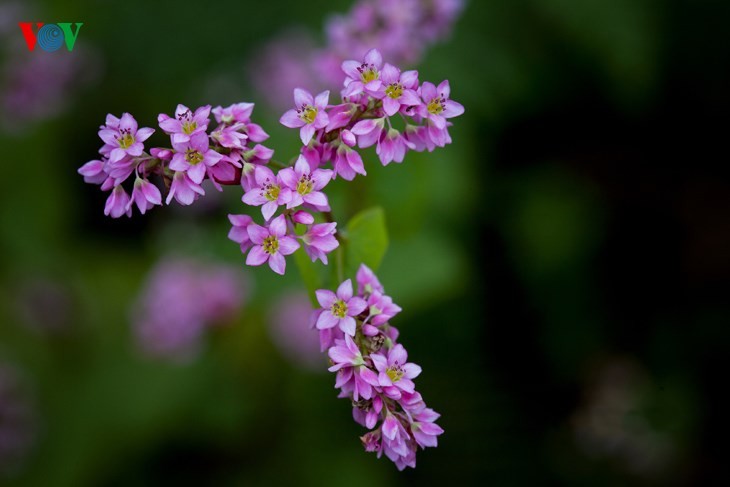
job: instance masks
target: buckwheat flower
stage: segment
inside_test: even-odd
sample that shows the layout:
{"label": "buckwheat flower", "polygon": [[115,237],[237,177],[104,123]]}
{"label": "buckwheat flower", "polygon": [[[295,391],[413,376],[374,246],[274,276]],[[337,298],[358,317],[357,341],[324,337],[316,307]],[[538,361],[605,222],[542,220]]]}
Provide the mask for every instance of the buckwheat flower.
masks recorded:
{"label": "buckwheat flower", "polygon": [[251,122],[247,122],[242,124],[241,130],[247,135],[249,140],[253,142],[263,142],[269,138],[269,134],[259,125]]}
{"label": "buckwheat flower", "polygon": [[377,326],[384,324],[392,318],[402,310],[398,305],[394,304],[391,297],[383,294],[377,290],[373,290],[368,299],[368,310],[370,319],[367,321],[371,324]]}
{"label": "buckwheat flower", "polygon": [[136,204],[141,213],[144,214],[149,209],[156,205],[161,205],[161,194],[158,188],[147,180],[138,177],[135,181],[132,193],[131,198],[127,204],[127,210],[131,210],[132,203]]}
{"label": "buckwheat flower", "polygon": [[378,430],[369,432],[364,435],[360,437],[360,439],[366,452],[379,452],[381,448],[381,433],[379,429]]}
{"label": "buckwheat flower", "polygon": [[396,415],[388,413],[381,427],[383,441],[382,446],[382,450],[390,460],[395,463],[397,468],[401,470],[408,466],[415,467],[415,457],[416,445],[401,421]]}
{"label": "buckwheat flower", "polygon": [[256,144],[253,148],[243,152],[242,155],[243,158],[246,163],[257,165],[264,165],[268,163],[271,159],[274,153],[274,150],[264,146],[260,144]]}
{"label": "buckwheat flower", "polygon": [[130,200],[129,196],[122,186],[118,184],[113,190],[107,199],[104,210],[104,214],[113,218],[118,218],[125,214],[129,217],[131,214],[131,209],[128,204]]}
{"label": "buckwheat flower", "polygon": [[169,149],[159,148],[155,147],[150,149],[150,154],[154,157],[163,161],[168,161],[172,160],[174,153],[173,151]]}
{"label": "buckwheat flower", "polygon": [[422,370],[420,366],[407,362],[407,353],[402,345],[396,344],[386,355],[379,353],[370,354],[370,357],[378,373],[378,381],[384,392],[387,396],[398,400],[401,396],[401,392],[413,393],[415,389],[415,385],[412,380],[420,374]]}
{"label": "buckwheat flower", "polygon": [[412,420],[410,426],[412,434],[417,444],[422,448],[437,446],[437,437],[445,431],[433,422],[441,416],[430,408],[427,408],[416,414],[412,415]]}
{"label": "buckwheat flower", "polygon": [[296,128],[301,127],[300,132],[300,137],[303,144],[306,145],[310,142],[316,130],[327,126],[329,120],[326,110],[329,99],[329,90],[318,94],[315,99],[309,92],[300,88],[295,88],[294,93],[295,109],[291,109],[284,113],[280,119],[280,123],[285,126],[291,128]]}
{"label": "buckwheat flower", "polygon": [[292,196],[292,192],[281,179],[281,170],[277,176],[267,167],[263,166],[256,166],[254,171],[255,179],[255,185],[243,195],[242,200],[245,203],[252,206],[261,206],[262,214],[264,218],[268,221],[281,205],[285,205],[291,201]]}
{"label": "buckwheat flower", "polygon": [[248,139],[248,135],[238,130],[243,128],[243,124],[236,124],[234,125],[221,125],[211,133],[211,137],[222,146],[227,148],[244,149]]}
{"label": "buckwheat flower", "polygon": [[292,220],[297,223],[305,225],[311,225],[314,221],[314,217],[309,213],[303,210],[299,210],[292,214]]}
{"label": "buckwheat flower", "polygon": [[418,86],[418,71],[408,71],[401,73],[398,68],[390,64],[386,63],[383,68],[381,75],[381,79],[384,86],[383,108],[386,115],[392,116],[400,110],[402,106],[406,107],[415,106],[422,104],[420,98],[415,90]]}
{"label": "buckwheat flower", "polygon": [[128,178],[135,170],[138,164],[138,159],[130,156],[125,156],[114,162],[109,161],[106,167],[109,177],[113,179],[116,184],[120,184]]}
{"label": "buckwheat flower", "polygon": [[384,292],[384,288],[372,270],[364,264],[361,264],[356,274],[356,281],[358,285],[358,295],[367,297],[375,291],[382,293]]}
{"label": "buckwheat flower", "polygon": [[247,103],[243,102],[241,103],[237,103],[225,108],[219,106],[211,110],[217,123],[223,123],[228,125],[232,125],[238,123],[249,123],[251,115],[254,108],[254,103]]}
{"label": "buckwheat flower", "polygon": [[209,140],[206,132],[195,132],[185,141],[173,141],[173,147],[176,152],[173,156],[169,166],[171,170],[185,172],[194,183],[200,184],[206,175],[207,168],[216,164],[224,157],[219,153],[209,148]]}
{"label": "buckwheat flower", "polygon": [[141,349],[148,354],[177,361],[192,359],[201,347],[204,334],[209,327],[220,325],[231,319],[242,307],[247,294],[247,286],[239,270],[228,265],[179,257],[168,257],[155,265],[149,274],[131,311],[136,341]]}
{"label": "buckwheat flower", "polygon": [[319,329],[331,328],[338,326],[346,335],[355,336],[356,328],[356,322],[355,318],[367,308],[367,303],[361,298],[353,296],[352,280],[348,279],[338,286],[337,293],[327,290],[317,290],[316,293],[317,300],[324,310],[320,315],[315,326]]}
{"label": "buckwheat flower", "polygon": [[100,184],[104,182],[108,176],[104,170],[105,166],[105,162],[101,160],[93,160],[88,162],[76,171],[84,177],[84,182],[91,184]]}
{"label": "buckwheat flower", "polygon": [[209,117],[211,109],[210,105],[199,107],[194,113],[186,106],[179,104],[176,109],[174,117],[170,117],[165,114],[158,114],[158,124],[163,131],[171,136],[172,143],[184,144],[189,141],[194,134],[205,133],[209,122]]}
{"label": "buckwheat flower", "polygon": [[310,165],[301,154],[295,164],[294,168],[289,167],[281,170],[278,174],[278,178],[290,189],[291,197],[287,204],[287,208],[293,208],[306,203],[316,206],[326,206],[328,202],[326,195],[319,190],[324,188],[332,178],[333,170],[317,169],[311,172]]}
{"label": "buckwheat flower", "polygon": [[335,387],[352,392],[355,402],[361,398],[366,399],[370,399],[373,394],[373,386],[377,386],[378,383],[376,374],[366,366],[364,359],[359,349],[352,339],[349,335],[345,335],[345,340],[337,340],[335,345],[328,350],[328,355],[334,364],[327,369],[332,372],[338,372]]}
{"label": "buckwheat flower", "polygon": [[329,132],[333,130],[347,126],[356,112],[357,114],[358,105],[354,103],[345,103],[333,106],[328,112],[329,122],[325,130]]}
{"label": "buckwheat flower", "polygon": [[205,192],[201,186],[190,179],[187,173],[183,171],[177,171],[174,175],[166,201],[168,206],[173,198],[181,204],[186,206],[192,204],[199,194],[204,196]]}
{"label": "buckwheat flower", "polygon": [[240,245],[241,252],[244,253],[252,247],[253,245],[248,233],[248,226],[254,223],[251,216],[243,214],[235,215],[237,214],[229,214],[228,217],[232,227],[228,234],[228,238]]}
{"label": "buckwheat flower", "polygon": [[385,120],[383,116],[381,118],[362,120],[356,123],[351,130],[352,133],[358,136],[358,144],[360,148],[366,148],[373,145],[379,141],[385,125]]}
{"label": "buckwheat flower", "polygon": [[226,156],[223,156],[219,162],[213,166],[207,168],[207,174],[211,182],[218,191],[222,191],[222,187],[220,183],[231,185],[239,183],[238,182],[237,178],[241,176],[239,171],[242,167],[242,165],[237,159],[236,155],[230,155]]}
{"label": "buckwheat flower", "polygon": [[287,294],[278,299],[273,307],[268,324],[269,333],[275,346],[279,349],[282,356],[298,368],[303,367],[312,372],[322,372],[323,357],[319,351],[318,334],[307,326],[307,320],[301,318],[308,315],[312,308],[311,302],[305,292],[298,292],[293,294]]}
{"label": "buckwheat flower", "polygon": [[416,391],[414,393],[410,393],[402,392],[401,397],[398,402],[405,411],[412,416],[416,415],[420,413],[426,409],[426,405],[422,398],[421,394]]}
{"label": "buckwheat flower", "polygon": [[120,160],[126,156],[140,156],[144,148],[143,142],[155,131],[151,128],[139,128],[137,123],[133,116],[128,113],[124,113],[120,119],[117,127],[104,126],[98,133],[100,137],[110,149],[109,156],[110,164]]}
{"label": "buckwheat flower", "polygon": [[383,408],[383,401],[379,395],[375,395],[371,400],[365,400],[353,401],[353,419],[363,426],[369,429],[373,429],[380,418],[380,414]]}
{"label": "buckwheat flower", "polygon": [[436,144],[434,144],[428,134],[428,125],[431,121],[427,121],[427,125],[418,125],[406,124],[404,132],[404,136],[413,146],[413,150],[420,152],[427,150],[431,152],[436,148]]}
{"label": "buckwheat flower", "polygon": [[336,249],[340,245],[334,235],[336,231],[336,222],[327,223],[312,225],[300,238],[302,241],[305,251],[314,263],[319,258],[326,266],[328,263],[327,254]]}
{"label": "buckwheat flower", "polygon": [[443,129],[446,127],[446,119],[452,118],[460,115],[464,113],[464,108],[461,104],[449,99],[450,93],[450,86],[447,79],[437,86],[429,82],[424,82],[420,87],[423,104],[418,107],[417,111],[420,116],[433,122],[436,128]]}
{"label": "buckwheat flower", "polygon": [[382,57],[380,52],[376,49],[371,49],[365,55],[362,62],[351,60],[342,62],[342,69],[347,76],[344,83],[346,88],[342,92],[343,97],[347,97],[357,95],[364,92],[376,98],[382,98],[384,92],[382,88],[383,84],[380,78],[380,70],[382,66]]}
{"label": "buckwheat flower", "polygon": [[448,131],[448,127],[452,126],[452,122],[447,122],[445,128],[438,128],[433,121],[427,119],[426,124],[426,132],[427,138],[434,146],[439,147],[444,147],[452,142],[452,140]]}
{"label": "buckwheat flower", "polygon": [[246,259],[246,265],[256,266],[260,265],[268,261],[270,268],[275,272],[281,275],[285,274],[286,262],[284,256],[291,254],[299,248],[300,244],[293,238],[287,235],[286,219],[283,214],[272,220],[267,228],[254,224],[249,225],[247,229],[251,242],[254,244]]}
{"label": "buckwheat flower", "polygon": [[382,452],[392,461],[393,461],[399,471],[403,470],[407,467],[416,468],[416,452],[417,446],[414,440],[409,438],[405,439],[399,437],[394,441],[382,434]]}
{"label": "buckwheat flower", "polygon": [[404,137],[402,135],[398,130],[391,128],[388,131],[386,136],[379,139],[376,149],[376,153],[384,166],[385,166],[394,161],[398,163],[402,162],[408,149],[414,149],[415,145]]}
{"label": "buckwheat flower", "polygon": [[366,173],[361,155],[357,151],[352,149],[356,142],[354,134],[348,130],[343,130],[341,134],[342,143],[337,149],[334,162],[334,171],[336,176],[340,176],[347,181],[353,180],[357,174],[366,175]]}

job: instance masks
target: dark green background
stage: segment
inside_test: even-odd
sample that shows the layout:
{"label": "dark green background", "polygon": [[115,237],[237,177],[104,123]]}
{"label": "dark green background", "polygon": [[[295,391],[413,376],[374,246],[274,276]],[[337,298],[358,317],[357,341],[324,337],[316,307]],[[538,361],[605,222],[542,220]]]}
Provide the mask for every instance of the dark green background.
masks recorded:
{"label": "dark green background", "polygon": [[[111,2],[97,1],[40,2],[39,18],[85,22],[76,44],[99,49],[101,77],[94,86],[76,93],[64,115],[0,137],[3,167],[0,188],[0,358],[22,368],[35,401],[37,442],[21,469],[0,483],[43,486],[134,485],[707,485],[727,476],[726,460],[714,447],[725,442],[722,362],[727,356],[730,259],[730,184],[727,161],[729,65],[728,2],[636,0],[472,0],[449,40],[430,50],[419,68],[422,80],[451,80],[452,97],[467,108],[452,128],[453,145],[430,154],[410,154],[402,165],[380,166],[371,148],[364,157],[369,176],[350,185],[340,179],[331,185],[336,219],[344,222],[358,210],[376,203],[385,208],[391,244],[378,275],[403,310],[395,321],[411,359],[424,367],[417,384],[445,430],[438,448],[419,453],[417,470],[399,473],[389,461],[363,453],[347,401],[335,399],[334,376],[300,371],[271,345],[265,321],[279,293],[301,287],[293,261],[285,279],[265,269],[245,268],[235,245],[226,240],[227,213],[241,210],[239,189],[229,187],[222,201],[205,209],[158,208],[146,216],[112,221],[102,216],[105,195],[82,182],[75,169],[94,156],[100,143],[95,132],[107,113],[132,112],[142,125],[154,126],[158,112],[171,113],[178,102],[193,106],[259,100],[247,80],[247,62],[265,42],[287,27],[304,26],[319,34],[326,14],[346,11],[351,3],[326,1]],[[171,251],[231,262],[251,277],[255,287],[239,320],[211,333],[202,355],[190,365],[172,365],[139,356],[130,333],[128,307],[154,262]],[[651,431],[649,446],[588,449],[576,440],[574,421],[591,402],[599,413],[612,406],[592,398],[602,373],[614,364],[629,370],[614,383],[627,409],[610,432]],[[260,105],[253,116],[273,135],[268,144],[283,158],[297,150],[297,133],[277,126],[279,114]],[[64,315],[44,316],[47,304],[27,291],[38,279],[55,283],[65,297]],[[30,305],[42,320],[62,322],[60,333],[28,329],[19,308]],[[635,470],[630,459],[661,454],[659,468]]]}

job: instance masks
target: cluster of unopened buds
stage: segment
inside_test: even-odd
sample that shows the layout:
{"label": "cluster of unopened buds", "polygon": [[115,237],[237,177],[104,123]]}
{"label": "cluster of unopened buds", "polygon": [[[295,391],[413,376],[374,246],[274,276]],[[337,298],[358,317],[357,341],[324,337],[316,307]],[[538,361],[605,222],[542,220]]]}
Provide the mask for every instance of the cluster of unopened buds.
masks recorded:
{"label": "cluster of unopened buds", "polygon": [[378,458],[384,453],[401,470],[407,467],[415,467],[417,447],[437,447],[437,437],[444,431],[434,422],[440,415],[426,406],[413,381],[421,372],[421,367],[409,362],[405,348],[397,342],[399,331],[388,321],[402,310],[384,292],[383,287],[371,269],[362,264],[356,275],[358,293],[355,297],[351,279],[344,281],[335,292],[318,289],[316,296],[321,308],[314,311],[310,321],[319,331],[322,350],[326,350],[332,364],[329,370],[337,373],[335,387],[340,389],[339,397],[352,399],[354,421],[371,430],[360,438],[367,452],[377,452]]}
{"label": "cluster of unopened buds", "polygon": [[[171,147],[156,147],[145,153],[143,142],[154,132],[152,128],[139,128],[135,119],[126,113],[120,118],[109,115],[99,134],[102,140],[101,159],[90,161],[78,170],[86,180],[110,191],[104,213],[113,217],[131,215],[133,204],[143,213],[164,200],[161,190],[151,180],[160,180],[167,193],[165,201],[189,205],[205,192],[201,185],[206,178],[220,191],[223,185],[242,185],[244,204],[261,207],[263,226],[246,214],[228,215],[232,226],[228,237],[239,244],[248,265],[257,266],[266,263],[278,274],[285,274],[286,258],[301,246],[312,260],[328,264],[328,254],[341,245],[324,188],[337,176],[348,181],[367,173],[359,150],[373,146],[382,165],[403,161],[407,151],[432,151],[451,142],[448,119],[463,114],[463,106],[450,99],[449,83],[420,82],[416,71],[403,71],[383,61],[380,53],[373,48],[360,60],[343,61],[344,83],[339,103],[331,104],[329,90],[315,96],[303,89],[294,89],[294,107],[281,116],[282,125],[298,129],[303,146],[291,166],[272,160],[273,150],[259,144],[269,137],[264,130],[250,119],[254,104],[240,103],[226,108],[205,106],[193,111],[180,104],[173,117],[162,114],[158,117],[159,127],[170,136]],[[363,437],[367,450],[384,452],[401,468],[415,464],[415,445],[432,446],[441,430],[431,423],[438,416],[425,406],[410,381],[421,369],[405,362],[405,350],[394,341],[398,334],[387,323],[388,318],[400,310],[385,294],[373,274],[363,266],[358,274],[359,296],[353,297],[349,280],[341,285],[337,295],[322,290],[316,295],[324,309],[315,322],[338,372],[338,385],[345,394],[351,394],[356,405],[356,418],[371,428],[382,417],[382,426]],[[209,132],[210,112],[219,125]],[[132,186],[130,195],[124,185]],[[126,182],[134,175],[133,185]]]}

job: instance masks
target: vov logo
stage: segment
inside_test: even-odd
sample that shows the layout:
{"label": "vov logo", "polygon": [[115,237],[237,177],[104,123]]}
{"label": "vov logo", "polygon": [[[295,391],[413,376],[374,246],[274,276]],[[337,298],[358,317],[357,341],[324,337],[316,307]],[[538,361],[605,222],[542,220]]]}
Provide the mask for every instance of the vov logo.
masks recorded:
{"label": "vov logo", "polygon": [[59,49],[64,43],[69,52],[73,50],[80,29],[83,23],[77,22],[72,24],[75,26],[75,31],[71,28],[72,23],[45,24],[41,22],[35,23],[36,28],[36,32],[33,31],[33,23],[29,22],[20,22],[19,25],[28,47],[29,51],[34,51],[36,44],[43,50],[47,52],[53,52]]}

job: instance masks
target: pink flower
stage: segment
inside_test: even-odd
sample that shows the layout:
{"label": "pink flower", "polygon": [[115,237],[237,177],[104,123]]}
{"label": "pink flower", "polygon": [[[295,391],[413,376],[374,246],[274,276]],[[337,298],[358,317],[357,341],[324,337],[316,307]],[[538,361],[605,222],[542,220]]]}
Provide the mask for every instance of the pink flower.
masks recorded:
{"label": "pink flower", "polygon": [[100,184],[104,182],[108,176],[104,170],[105,168],[105,163],[101,160],[93,160],[88,162],[76,171],[84,177],[84,182],[92,184]]}
{"label": "pink flower", "polygon": [[383,408],[383,401],[379,395],[375,395],[371,400],[362,400],[353,403],[353,419],[366,428],[371,429],[375,427],[380,418],[380,414]]}
{"label": "pink flower", "polygon": [[272,220],[267,228],[254,224],[250,224],[247,228],[250,240],[254,244],[246,259],[246,265],[258,266],[268,261],[270,268],[275,272],[281,275],[285,274],[286,262],[284,256],[291,254],[299,248],[299,243],[293,238],[287,235],[286,220],[284,214]]}
{"label": "pink flower", "polygon": [[302,142],[305,146],[310,142],[316,130],[327,126],[329,119],[326,110],[329,98],[329,91],[325,91],[319,94],[314,99],[308,91],[296,87],[294,91],[295,109],[291,109],[284,113],[279,122],[288,128],[296,128],[301,127],[300,136]]}
{"label": "pink flower", "polygon": [[253,220],[251,216],[243,214],[237,215],[233,214],[229,214],[228,217],[232,227],[228,234],[228,238],[240,245],[241,252],[244,253],[253,246],[248,233],[248,226],[252,224]]}
{"label": "pink flower", "polygon": [[352,103],[344,103],[333,107],[328,111],[329,122],[325,130],[329,132],[333,130],[347,126],[355,113],[356,113],[359,105]]}
{"label": "pink flower", "polygon": [[461,104],[449,99],[450,93],[450,88],[448,80],[439,83],[438,88],[429,82],[424,82],[420,89],[422,98],[424,103],[418,106],[417,112],[421,116],[433,122],[436,128],[441,129],[446,129],[446,119],[452,118],[460,115],[464,113],[464,108]]}
{"label": "pink flower", "polygon": [[134,117],[128,113],[124,113],[116,126],[115,117],[108,115],[107,121],[112,122],[112,126],[107,125],[102,127],[98,134],[105,143],[108,151],[110,164],[119,161],[126,156],[140,156],[144,148],[143,142],[152,135],[155,129],[149,128],[144,128],[138,129],[138,125]]}
{"label": "pink flower", "polygon": [[264,165],[268,163],[271,159],[274,153],[274,150],[264,146],[260,144],[256,144],[253,148],[246,151],[242,153],[242,157],[246,163],[258,165]]}
{"label": "pink flower", "polygon": [[351,60],[342,62],[342,69],[347,76],[344,83],[345,87],[342,94],[343,97],[350,97],[364,92],[371,96],[380,99],[384,96],[383,84],[380,78],[380,69],[382,65],[382,57],[380,53],[377,49],[371,49],[366,53],[362,62]]}
{"label": "pink flower", "polygon": [[120,184],[130,176],[138,166],[138,159],[129,155],[125,155],[120,159],[114,162],[109,161],[105,168],[108,173],[110,178],[114,179],[115,184]]}
{"label": "pink flower", "polygon": [[158,114],[158,123],[164,132],[170,135],[173,145],[178,144],[183,144],[189,141],[194,134],[205,133],[209,122],[209,116],[211,109],[210,105],[199,107],[194,113],[186,106],[179,104],[176,109],[174,118],[164,114]]}
{"label": "pink flower", "polygon": [[416,443],[410,436],[401,421],[395,415],[389,414],[386,417],[381,428],[382,434],[382,452],[393,462],[400,471],[408,466],[415,469],[416,460],[415,456],[416,452]]}
{"label": "pink flower", "polygon": [[386,136],[379,139],[376,151],[383,165],[385,166],[394,161],[399,163],[403,161],[406,153],[408,149],[415,149],[416,146],[401,135],[399,131],[391,128],[388,131]]}
{"label": "pink flower", "polygon": [[242,124],[237,124],[233,125],[221,125],[211,133],[211,138],[222,146],[227,148],[244,149],[248,139],[248,135],[239,130],[245,126]]}
{"label": "pink flower", "polygon": [[219,106],[213,109],[212,112],[217,122],[226,124],[245,123],[249,123],[251,115],[254,108],[254,103],[237,103],[225,108]]}
{"label": "pink flower", "polygon": [[191,180],[187,173],[183,171],[179,171],[174,174],[166,202],[169,205],[174,196],[176,201],[181,204],[186,206],[192,204],[197,199],[197,195],[204,195],[205,193],[202,187],[198,184]]}
{"label": "pink flower", "polygon": [[125,214],[129,217],[131,217],[132,212],[129,206],[130,199],[128,195],[121,185],[117,185],[107,199],[104,210],[104,214],[113,218],[118,218]]}
{"label": "pink flower", "polygon": [[364,296],[368,296],[376,291],[383,293],[384,289],[377,277],[371,269],[364,264],[361,264],[356,275],[356,279],[358,286],[358,293]]}
{"label": "pink flower", "polygon": [[320,353],[317,333],[308,327],[306,317],[311,312],[312,306],[308,296],[305,292],[298,292],[293,294],[287,294],[278,299],[272,308],[272,312],[269,322],[269,331],[273,342],[279,350],[281,355],[297,367],[303,367],[313,372],[321,372],[325,361]]}
{"label": "pink flower", "polygon": [[338,372],[335,387],[345,390],[351,390],[356,401],[360,398],[369,399],[373,396],[373,386],[377,386],[378,383],[376,374],[366,366],[362,354],[357,346],[349,335],[345,335],[345,340],[337,340],[335,345],[328,350],[328,355],[334,364],[328,370],[332,372]]}
{"label": "pink flower", "polygon": [[319,258],[326,266],[328,263],[327,254],[331,252],[340,245],[334,235],[336,231],[336,222],[332,223],[327,223],[312,225],[305,234],[300,237],[303,243],[305,251],[314,263]]}
{"label": "pink flower", "polygon": [[373,325],[378,326],[387,322],[402,310],[399,306],[393,303],[392,298],[376,290],[374,290],[368,299],[368,305],[369,315],[371,318],[368,322]]}
{"label": "pink flower", "polygon": [[127,205],[129,211],[133,203],[136,204],[141,213],[144,214],[149,209],[156,205],[161,205],[161,194],[158,188],[147,180],[138,177],[135,181],[133,190],[130,201]]}
{"label": "pink flower", "polygon": [[223,157],[221,154],[209,148],[209,142],[207,134],[203,132],[195,132],[183,142],[177,141],[173,141],[173,147],[176,151],[169,166],[171,170],[186,172],[190,179],[197,184],[201,183],[205,176],[208,168],[218,163]]}
{"label": "pink flower", "polygon": [[329,170],[317,169],[311,172],[309,164],[302,155],[300,155],[293,169],[291,167],[283,169],[278,173],[278,177],[290,190],[291,198],[287,204],[287,208],[293,208],[306,203],[316,206],[325,206],[329,204],[326,195],[319,190],[325,187],[332,178],[333,171]]}
{"label": "pink flower", "polygon": [[148,354],[177,361],[192,359],[203,344],[201,340],[207,328],[221,323],[236,315],[242,306],[247,295],[247,287],[239,269],[226,265],[177,257],[168,257],[155,265],[150,273],[133,309],[132,315],[135,334],[140,348]]}
{"label": "pink flower", "polygon": [[311,225],[314,221],[314,217],[309,213],[303,210],[299,210],[292,214],[292,220],[297,223],[305,225]]}
{"label": "pink flower", "polygon": [[413,415],[410,427],[414,438],[418,445],[422,448],[437,446],[437,437],[445,431],[433,422],[441,416],[430,408],[426,408],[420,412]]}
{"label": "pink flower", "polygon": [[277,210],[279,206],[284,205],[290,202],[292,197],[292,192],[284,183],[281,178],[282,170],[276,177],[270,169],[264,166],[255,166],[254,172],[255,178],[255,185],[243,195],[242,200],[245,203],[252,206],[262,206],[262,215],[268,221]]}
{"label": "pink flower", "polygon": [[355,145],[356,141],[355,136],[350,130],[343,130],[340,135],[342,142],[337,149],[334,163],[335,175],[339,175],[344,179],[349,181],[353,180],[356,174],[366,175],[363,162],[359,153],[351,148]]}
{"label": "pink flower", "polygon": [[396,113],[403,107],[416,106],[421,104],[420,98],[415,90],[418,86],[418,71],[408,71],[401,73],[399,69],[387,63],[386,63],[382,70],[381,79],[384,85],[383,108],[387,116],[392,116]]}
{"label": "pink flower", "polygon": [[397,344],[387,353],[387,357],[381,353],[370,354],[370,358],[378,372],[378,381],[384,392],[387,396],[398,400],[401,396],[401,392],[413,393],[415,389],[415,385],[412,380],[421,373],[421,367],[415,364],[407,362],[407,353],[402,345]]}
{"label": "pink flower", "polygon": [[348,279],[338,287],[336,294],[328,290],[317,290],[316,293],[317,300],[324,310],[320,315],[316,323],[316,328],[321,329],[331,328],[338,326],[346,335],[355,336],[356,328],[356,321],[354,317],[357,316],[366,309],[367,303],[361,298],[353,296],[352,280]]}
{"label": "pink flower", "polygon": [[361,120],[355,124],[351,130],[352,133],[358,136],[358,144],[360,148],[366,148],[373,145],[380,140],[385,123],[385,119],[381,117],[381,118]]}

